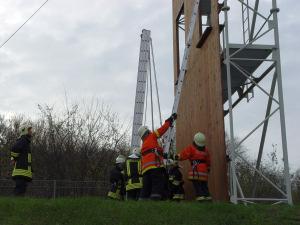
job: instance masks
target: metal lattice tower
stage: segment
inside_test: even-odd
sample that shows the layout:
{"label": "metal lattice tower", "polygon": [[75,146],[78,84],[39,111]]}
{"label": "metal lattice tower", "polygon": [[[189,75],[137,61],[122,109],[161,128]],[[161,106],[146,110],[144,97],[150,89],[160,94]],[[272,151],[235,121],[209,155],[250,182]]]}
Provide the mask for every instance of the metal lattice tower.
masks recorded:
{"label": "metal lattice tower", "polygon": [[[227,93],[223,95],[223,102],[228,101],[228,108],[224,114],[229,116],[230,140],[229,146],[230,158],[230,196],[231,202],[236,203],[240,202],[249,203],[260,201],[268,201],[276,203],[285,203],[292,204],[291,187],[289,168],[287,143],[284,104],[282,82],[280,51],[278,21],[278,10],[276,0],[272,0],[270,8],[269,14],[267,15],[259,10],[259,0],[225,0],[223,7],[225,28],[223,32],[223,57],[222,74],[224,87]],[[284,187],[283,189],[269,179],[260,169],[261,162],[266,136],[268,129],[269,119],[279,113],[281,133],[282,151],[284,167]],[[237,145],[234,141],[235,135],[233,109],[245,98],[250,99],[248,95],[251,93],[253,98],[253,88],[260,89],[268,98],[268,102],[266,112],[263,120],[254,127]],[[229,4],[230,2],[240,3],[242,7],[242,25],[243,41],[240,43],[232,43],[229,38],[230,32],[229,22],[230,14]],[[236,151],[241,144],[254,134],[262,126],[262,132],[256,166],[254,166],[246,159]],[[245,196],[236,173],[236,160],[238,159],[253,169],[254,173],[253,182],[253,189],[252,196]],[[283,198],[267,198],[255,197],[258,176],[260,176],[281,194]],[[273,78],[271,84],[270,90],[265,89],[260,82],[271,76]],[[257,42],[266,37],[270,44],[258,44]],[[268,68],[262,67],[263,62],[268,62],[272,64]],[[238,93],[238,99],[234,101],[233,96],[234,93]],[[255,71],[259,71],[260,75],[253,76]],[[263,21],[262,23],[257,23],[257,18]],[[277,84],[277,96],[275,90]]]}
{"label": "metal lattice tower", "polygon": [[153,81],[155,84],[157,102],[160,124],[162,124],[160,105],[159,94],[158,88],[156,71],[153,46],[151,36],[151,31],[143,29],[141,36],[141,40],[139,58],[139,63],[138,70],[136,91],[134,112],[132,132],[131,149],[135,148],[140,147],[141,140],[138,134],[138,130],[141,126],[146,124],[147,118],[148,103],[147,101],[149,93],[150,95],[150,106],[151,114],[152,130],[154,130],[154,115],[153,92]]}

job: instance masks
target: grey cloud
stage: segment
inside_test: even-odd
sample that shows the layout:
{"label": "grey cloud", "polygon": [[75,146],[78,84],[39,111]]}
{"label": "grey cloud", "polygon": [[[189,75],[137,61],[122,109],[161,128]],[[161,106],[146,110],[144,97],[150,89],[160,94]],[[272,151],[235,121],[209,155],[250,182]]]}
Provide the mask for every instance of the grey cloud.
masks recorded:
{"label": "grey cloud", "polygon": [[[128,121],[132,119],[138,61],[140,35],[142,28],[151,29],[154,44],[163,117],[167,117],[171,110],[173,98],[173,77],[172,10],[171,1],[151,0],[110,0],[78,0],[54,1],[50,0],[47,4],[0,52],[0,99],[0,113],[15,112],[29,114],[37,114],[36,104],[41,103],[55,104],[60,107],[63,102],[65,90],[71,100],[80,100],[86,98],[99,97],[111,105],[113,110],[119,112],[123,120]],[[295,164],[299,155],[296,149],[300,144],[297,137],[298,130],[295,124],[299,124],[299,105],[295,96],[299,95],[298,57],[299,47],[298,40],[299,34],[297,12],[300,8],[298,1],[292,0],[279,1],[281,9],[280,20],[282,55],[289,145],[291,161]],[[20,25],[42,2],[38,0],[19,1],[11,0],[0,5],[4,10],[0,10],[0,18],[3,22],[0,37],[2,41]],[[252,105],[242,105],[239,110],[240,114],[238,121],[241,125],[244,120],[249,122],[238,128],[238,135],[243,136],[247,130],[252,128],[250,121],[256,120],[256,114],[246,118],[242,116],[244,112],[248,112]],[[264,114],[265,101],[259,100],[258,105],[258,113]],[[261,1],[263,8],[270,1]],[[234,26],[240,26],[240,22],[234,22]],[[252,140],[250,147],[254,145]],[[233,19],[237,16],[231,15]],[[270,9],[265,8],[266,12]]]}

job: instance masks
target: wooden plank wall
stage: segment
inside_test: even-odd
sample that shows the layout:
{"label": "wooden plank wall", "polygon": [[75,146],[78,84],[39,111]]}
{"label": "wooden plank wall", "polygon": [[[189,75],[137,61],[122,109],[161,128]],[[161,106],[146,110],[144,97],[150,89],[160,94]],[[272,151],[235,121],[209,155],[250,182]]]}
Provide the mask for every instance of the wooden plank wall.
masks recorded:
{"label": "wooden plank wall", "polygon": [[[228,191],[227,168],[226,162],[223,108],[222,99],[221,77],[220,46],[219,25],[218,4],[218,0],[212,0],[212,11],[211,20],[213,29],[201,49],[197,49],[196,45],[199,40],[199,24],[196,25],[196,30],[194,34],[192,48],[188,64],[187,72],[184,83],[178,111],[178,116],[176,134],[177,151],[181,150],[188,145],[192,143],[194,134],[199,131],[205,133],[207,140],[207,147],[209,148],[212,160],[212,164],[209,179],[209,186],[212,196],[215,201],[228,201]],[[176,19],[184,2],[184,9],[186,29],[185,31],[187,36],[189,23],[194,1],[188,0],[173,0],[173,33],[174,41],[173,45],[174,49],[174,80],[176,81],[179,73],[177,40]],[[187,199],[192,199],[194,196],[193,188],[191,182],[186,180],[187,172],[190,167],[190,162],[183,162],[183,173],[185,177],[185,187]]]}

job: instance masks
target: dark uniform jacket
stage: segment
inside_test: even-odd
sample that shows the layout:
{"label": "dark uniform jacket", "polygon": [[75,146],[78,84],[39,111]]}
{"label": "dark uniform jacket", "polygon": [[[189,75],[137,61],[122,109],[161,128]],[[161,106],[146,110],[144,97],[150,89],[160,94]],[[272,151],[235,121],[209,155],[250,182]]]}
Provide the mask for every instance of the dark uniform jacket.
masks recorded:
{"label": "dark uniform jacket", "polygon": [[16,161],[13,171],[12,176],[13,178],[20,177],[24,177],[30,181],[31,179],[32,181],[32,167],[31,165],[32,161],[30,143],[31,141],[29,136],[23,135],[16,142],[11,149],[11,155],[12,159]]}
{"label": "dark uniform jacket", "polygon": [[124,174],[121,168],[117,165],[110,171],[110,182],[111,186],[110,190],[108,194],[108,197],[115,199],[122,199],[125,194],[125,183]]}

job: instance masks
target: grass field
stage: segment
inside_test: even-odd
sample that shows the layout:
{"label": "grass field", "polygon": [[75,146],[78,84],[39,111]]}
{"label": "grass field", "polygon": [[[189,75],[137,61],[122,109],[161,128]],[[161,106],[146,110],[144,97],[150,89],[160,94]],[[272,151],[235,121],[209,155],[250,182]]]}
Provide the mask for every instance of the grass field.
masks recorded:
{"label": "grass field", "polygon": [[77,225],[94,225],[101,224],[106,225],[110,224],[115,225],[212,225],[276,225],[300,225],[300,205],[292,207],[285,205],[269,206],[271,205],[252,205],[246,206],[242,205],[202,203],[192,202],[179,203],[171,202],[120,202],[96,198],[83,198],[73,199],[69,198],[52,200],[44,199],[20,198],[0,198],[0,225],[60,225],[64,224]]}

